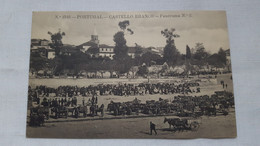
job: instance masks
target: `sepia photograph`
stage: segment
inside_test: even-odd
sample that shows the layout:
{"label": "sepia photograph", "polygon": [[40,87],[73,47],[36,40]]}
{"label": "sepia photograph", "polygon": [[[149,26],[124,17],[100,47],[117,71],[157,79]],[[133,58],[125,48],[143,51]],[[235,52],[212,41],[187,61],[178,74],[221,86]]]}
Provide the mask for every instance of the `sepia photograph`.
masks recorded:
{"label": "sepia photograph", "polygon": [[30,49],[30,60],[26,123],[26,138],[108,139],[182,139],[205,138],[236,138],[237,134],[230,50],[226,15],[226,11],[166,11],[98,12],[49,12],[33,12],[32,17]]}

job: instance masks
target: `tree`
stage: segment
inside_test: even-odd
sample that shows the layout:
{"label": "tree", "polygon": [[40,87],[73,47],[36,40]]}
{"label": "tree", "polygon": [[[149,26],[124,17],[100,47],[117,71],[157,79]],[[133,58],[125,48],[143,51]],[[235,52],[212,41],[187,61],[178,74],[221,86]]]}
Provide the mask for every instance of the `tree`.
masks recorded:
{"label": "tree", "polygon": [[118,26],[120,27],[121,31],[117,32],[114,36],[115,47],[114,50],[115,55],[113,56],[115,61],[116,61],[115,71],[119,74],[118,75],[123,73],[127,73],[130,69],[132,65],[132,61],[131,57],[128,56],[128,48],[126,44],[125,34],[126,35],[129,33],[131,36],[134,32],[129,28],[127,27],[131,24],[130,23],[128,20],[124,20],[126,21],[119,22]]}
{"label": "tree", "polygon": [[227,58],[226,55],[225,51],[221,48],[220,48],[218,52],[219,57],[219,61],[224,65],[226,65]]}
{"label": "tree", "polygon": [[173,65],[177,63],[178,59],[180,54],[176,48],[174,40],[174,38],[176,38],[180,37],[179,35],[174,33],[175,29],[173,28],[169,29],[165,29],[161,31],[161,33],[166,39],[166,45],[164,49],[164,56],[163,56],[165,60],[169,65]]}
{"label": "tree", "polygon": [[187,44],[186,46],[186,59],[191,59],[191,51],[189,46]]}
{"label": "tree", "polygon": [[189,46],[187,45],[186,44],[186,48],[185,63],[185,67],[186,65],[185,69],[185,73],[187,76],[188,78],[189,73],[191,70],[190,59],[191,61],[191,50]]}
{"label": "tree", "polygon": [[141,57],[135,58],[140,61],[138,65],[140,65],[144,63],[148,66],[150,66],[154,64],[158,64],[156,63],[161,62],[162,58],[160,55],[151,53],[152,52],[148,52],[144,53]]}
{"label": "tree", "polygon": [[194,59],[197,59],[199,61],[205,61],[205,60],[209,55],[209,53],[205,51],[205,47],[204,47],[203,43],[196,43],[195,50],[196,50],[194,54]]}
{"label": "tree", "polygon": [[55,55],[58,56],[60,55],[60,51],[63,45],[62,41],[62,37],[65,36],[65,32],[61,32],[59,29],[59,32],[52,34],[54,33],[48,32],[48,33],[51,37],[52,44],[51,42],[50,47],[54,49],[55,49]]}
{"label": "tree", "polygon": [[135,42],[135,46],[136,50],[135,53],[135,57],[139,56],[139,57],[144,53],[142,47],[136,43]]}
{"label": "tree", "polygon": [[128,47],[126,45],[126,40],[124,36],[125,35],[123,31],[121,31],[117,32],[114,36],[114,42],[116,43],[115,46],[114,50],[115,56],[114,54],[114,59],[117,60],[121,58],[123,58],[127,56],[128,56]]}
{"label": "tree", "polygon": [[35,71],[38,72],[40,70],[44,70],[42,69],[46,68],[47,63],[47,59],[43,57],[41,57],[39,53],[33,53],[32,51],[30,58],[30,69]]}
{"label": "tree", "polygon": [[226,54],[225,52],[221,47],[218,52],[219,53],[216,53],[208,57],[207,61],[209,65],[211,65],[217,68],[224,67],[226,64]]}
{"label": "tree", "polygon": [[124,57],[126,58],[120,58],[119,60],[115,60],[115,65],[112,67],[114,67],[114,71],[116,71],[118,76],[121,74],[126,73],[128,73],[130,69],[133,65],[133,59],[129,56]]}
{"label": "tree", "polygon": [[139,67],[137,73],[139,75],[145,77],[148,73],[149,71],[146,65],[143,65]]}
{"label": "tree", "polygon": [[114,36],[114,39],[113,39],[115,43],[114,54],[115,52],[114,59],[117,60],[123,58],[127,56],[128,56],[128,48],[126,44],[125,34],[130,33],[131,36],[134,32],[129,28],[127,27],[131,24],[130,23],[128,20],[124,20],[126,21],[119,22],[118,26],[120,27],[121,31],[117,32]]}

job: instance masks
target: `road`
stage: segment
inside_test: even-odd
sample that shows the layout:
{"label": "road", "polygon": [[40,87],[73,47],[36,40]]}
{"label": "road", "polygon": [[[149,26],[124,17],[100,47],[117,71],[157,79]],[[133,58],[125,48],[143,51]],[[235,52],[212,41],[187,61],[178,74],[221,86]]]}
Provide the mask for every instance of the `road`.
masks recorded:
{"label": "road", "polygon": [[[169,129],[168,123],[163,123],[165,117],[153,117],[145,118],[125,119],[105,120],[87,121],[68,122],[52,123],[47,123],[42,127],[27,127],[27,137],[44,138],[137,138],[150,138],[154,139],[159,138],[167,139],[176,138],[208,138],[206,137],[215,138],[219,138],[236,137],[236,130],[235,113],[232,108],[230,114],[226,116],[220,115],[208,117],[203,115],[199,120],[200,124],[199,130],[195,131],[186,130],[178,132]],[[149,122],[151,121],[156,124],[158,135],[149,135]]]}

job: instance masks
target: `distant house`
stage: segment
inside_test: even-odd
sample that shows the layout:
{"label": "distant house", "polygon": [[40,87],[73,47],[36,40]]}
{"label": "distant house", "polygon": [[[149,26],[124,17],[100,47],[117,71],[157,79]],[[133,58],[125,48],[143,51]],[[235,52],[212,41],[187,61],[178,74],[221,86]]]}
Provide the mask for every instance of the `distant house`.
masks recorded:
{"label": "distant house", "polygon": [[96,32],[96,29],[94,29],[94,31],[92,35],[91,36],[91,40],[88,41],[78,46],[78,48],[79,48],[81,52],[86,53],[87,53],[88,49],[93,48],[93,47],[96,48],[99,46],[99,41],[98,36]]}
{"label": "distant house", "polygon": [[108,58],[113,59],[114,53],[114,48],[113,46],[109,46],[104,44],[95,44],[95,43],[91,41],[87,41],[89,42],[84,43],[79,46],[78,47],[81,52],[88,54],[92,57],[110,57]]}
{"label": "distant house", "polygon": [[36,50],[40,48],[49,49],[51,49],[49,45],[50,43],[48,40],[44,39],[31,39],[31,50]]}
{"label": "distant house", "polygon": [[84,53],[88,53],[86,52],[91,48],[98,48],[98,43],[97,45],[94,41],[90,40],[90,41],[84,43],[78,46],[79,50]]}
{"label": "distant house", "polygon": [[114,53],[114,48],[113,46],[109,46],[104,44],[99,44],[99,41],[98,36],[96,32],[96,30],[94,30],[93,34],[91,36],[91,40],[88,41],[78,46],[79,50],[84,53],[88,54],[93,57],[110,57],[108,58],[113,59]]}
{"label": "distant house", "polygon": [[128,50],[128,54],[131,58],[135,58],[136,57],[136,53],[137,49],[136,47],[128,47],[129,49]]}
{"label": "distant house", "polygon": [[99,44],[98,51],[97,55],[103,57],[110,57],[108,58],[113,59],[114,54],[115,55],[114,51],[114,47],[113,46],[109,46],[104,44],[101,44],[100,46]]}
{"label": "distant house", "polygon": [[161,53],[160,52],[157,48],[153,47],[148,47],[147,49],[151,52],[157,54]]}
{"label": "distant house", "polygon": [[49,59],[54,59],[55,57],[55,50],[53,49],[49,49],[51,50],[47,50],[46,53],[46,57]]}
{"label": "distant house", "polygon": [[31,51],[32,53],[36,53],[40,55],[42,57],[46,58],[51,59],[55,58],[55,50],[51,48],[50,47],[50,41],[49,41],[45,39],[31,39]]}
{"label": "distant house", "polygon": [[157,54],[161,56],[162,56],[162,55],[161,51],[154,47],[148,47],[146,48],[138,46],[134,46],[136,47],[127,47],[129,48],[128,53],[129,56],[133,58],[134,58],[138,55],[141,56],[146,53],[148,52],[153,54]]}

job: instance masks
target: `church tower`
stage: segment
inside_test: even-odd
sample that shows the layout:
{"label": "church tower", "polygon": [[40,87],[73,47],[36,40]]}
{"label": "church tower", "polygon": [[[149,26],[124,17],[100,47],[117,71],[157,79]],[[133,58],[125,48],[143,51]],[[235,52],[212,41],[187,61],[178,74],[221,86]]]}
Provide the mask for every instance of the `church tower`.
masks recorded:
{"label": "church tower", "polygon": [[92,35],[91,36],[91,41],[97,44],[98,46],[99,42],[98,37],[96,30],[96,27],[95,27]]}

